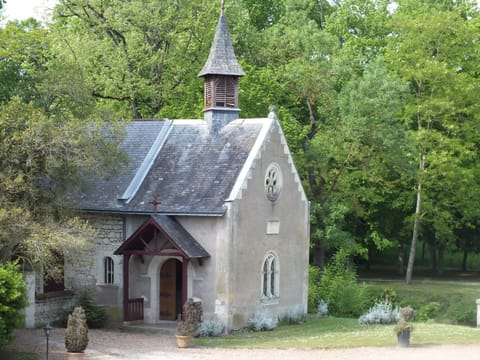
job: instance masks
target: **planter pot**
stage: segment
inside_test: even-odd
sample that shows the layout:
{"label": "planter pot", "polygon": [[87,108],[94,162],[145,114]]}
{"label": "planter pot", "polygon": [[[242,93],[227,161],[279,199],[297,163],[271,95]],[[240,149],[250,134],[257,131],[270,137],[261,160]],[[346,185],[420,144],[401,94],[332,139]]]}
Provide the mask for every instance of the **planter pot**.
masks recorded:
{"label": "planter pot", "polygon": [[405,330],[398,332],[397,337],[399,347],[409,347],[410,343],[410,329],[405,329]]}
{"label": "planter pot", "polygon": [[67,353],[66,359],[69,360],[79,360],[84,359],[84,353],[82,352],[67,352],[66,355]]}
{"label": "planter pot", "polygon": [[176,335],[177,347],[182,348],[187,348],[191,346],[192,344],[193,336],[188,336]]}

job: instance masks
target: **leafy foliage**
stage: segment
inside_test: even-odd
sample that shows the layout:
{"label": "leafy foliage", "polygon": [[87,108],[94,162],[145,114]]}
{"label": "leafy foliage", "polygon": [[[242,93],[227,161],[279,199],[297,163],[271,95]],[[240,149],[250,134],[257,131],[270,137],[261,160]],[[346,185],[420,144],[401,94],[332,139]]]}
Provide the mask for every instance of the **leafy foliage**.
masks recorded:
{"label": "leafy foliage", "polygon": [[308,312],[310,313],[315,312],[321,300],[322,296],[320,288],[321,276],[321,269],[315,266],[311,265],[309,267],[309,275],[308,298]]}
{"label": "leafy foliage", "polygon": [[10,262],[5,263],[0,263],[0,348],[2,347],[12,340],[11,332],[18,325],[21,318],[20,311],[27,305],[25,284],[18,264]]}
{"label": "leafy foliage", "polygon": [[0,142],[2,150],[0,154],[0,224],[2,228],[0,235],[0,258],[5,261],[16,257],[49,277],[57,278],[61,270],[56,268],[54,259],[60,252],[66,260],[81,259],[84,252],[88,249],[87,239],[94,232],[86,222],[72,216],[68,195],[82,187],[81,177],[94,172],[105,174],[111,172],[113,164],[123,159],[121,155],[114,162],[113,155],[119,153],[117,149],[118,142],[112,126],[112,137],[105,138],[105,128],[103,122],[80,120],[69,116],[59,117],[49,115],[32,104],[25,104],[17,97],[0,107]]}
{"label": "leafy foliage", "polygon": [[[460,249],[465,252],[463,266],[469,253],[479,249],[479,156],[480,132],[478,126],[479,54],[476,50],[479,36],[479,9],[474,1],[398,0],[394,10],[389,0],[268,0],[262,1],[243,0],[226,4],[236,54],[247,75],[242,79],[239,95],[243,118],[265,116],[269,105],[275,104],[304,187],[311,202],[311,261],[322,269],[328,258],[339,249],[365,257],[373,250],[398,249],[400,266],[406,249],[412,242],[411,273],[418,241],[432,247],[432,267],[442,272],[444,254]],[[79,164],[95,166],[89,151],[84,151],[85,132],[95,133],[104,124],[90,119],[167,117],[172,118],[199,118],[202,110],[202,83],[196,76],[206,60],[219,10],[219,3],[182,1],[60,0],[48,28],[33,20],[8,24],[0,30],[0,104],[23,103],[20,113],[29,114],[31,108],[37,109],[33,117],[46,127],[33,147],[46,146],[29,173],[22,166],[27,158],[8,154],[0,172],[8,174],[0,181],[15,198],[0,199],[0,224],[7,229],[5,239],[28,239],[34,223],[42,229],[48,229],[47,223],[65,224],[55,218],[65,207],[54,194],[60,187],[56,181],[51,192],[25,185],[51,183],[52,176],[58,176],[70,186]],[[99,154],[110,153],[114,146],[97,139],[86,148]],[[52,164],[45,154],[49,150],[57,159],[49,171],[38,172],[43,161]],[[10,133],[0,133],[2,149],[15,148],[4,139],[18,139]],[[314,312],[319,298],[312,290],[308,308]],[[65,151],[74,158],[68,163],[58,161],[58,154]],[[56,152],[45,141],[52,133],[60,151]],[[24,205],[16,200],[31,191],[32,195]],[[14,242],[4,251],[11,253],[18,245]],[[19,162],[19,176],[10,175]],[[46,208],[48,219],[38,217]],[[51,119],[51,124],[44,123],[44,116]],[[31,143],[21,141],[21,149]]]}
{"label": "leafy foliage", "polygon": [[82,291],[75,299],[74,304],[71,308],[63,311],[59,314],[59,320],[55,323],[59,326],[67,326],[68,317],[77,307],[81,307],[84,311],[88,327],[91,328],[102,328],[106,325],[108,318],[107,312],[105,308],[94,303],[93,298],[90,292],[86,291]]}
{"label": "leafy foliage", "polygon": [[329,311],[332,316],[354,317],[358,317],[366,308],[368,301],[368,293],[365,285],[357,283],[357,278],[356,274],[353,270],[349,269],[348,258],[347,254],[342,251],[338,251],[333,257],[331,262],[324,269],[321,280],[320,291],[322,297],[329,305]]}
{"label": "leafy foliage", "polygon": [[431,320],[438,316],[439,313],[441,309],[441,305],[437,302],[431,302],[421,307],[420,307],[417,312],[415,316],[415,320],[417,321],[421,321],[425,322],[429,320]]}

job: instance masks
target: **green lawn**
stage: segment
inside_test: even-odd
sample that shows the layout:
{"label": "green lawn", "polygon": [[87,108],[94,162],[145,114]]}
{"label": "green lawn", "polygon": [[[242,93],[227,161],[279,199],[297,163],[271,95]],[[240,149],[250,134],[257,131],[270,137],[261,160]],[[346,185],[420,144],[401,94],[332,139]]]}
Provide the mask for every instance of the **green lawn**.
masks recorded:
{"label": "green lawn", "polygon": [[436,302],[440,304],[440,310],[434,317],[436,322],[451,324],[461,324],[473,326],[476,325],[476,299],[480,297],[480,284],[473,282],[447,281],[434,281],[426,279],[414,281],[411,285],[406,285],[404,281],[369,281],[366,283],[368,287],[373,294],[379,294],[386,288],[394,289],[397,295],[395,302],[401,306],[411,305],[416,311],[420,311],[422,307],[432,302]]}
{"label": "green lawn", "polygon": [[[316,348],[342,348],[366,346],[389,346],[396,345],[396,339],[393,329],[393,325],[365,326],[359,326],[357,319],[327,318],[309,320],[305,324],[285,326],[280,326],[273,331],[263,332],[249,332],[241,331],[228,336],[209,338],[195,338],[195,343],[202,346],[211,347],[240,348],[301,348],[305,349]],[[455,325],[415,323],[411,339],[412,344],[480,344],[480,329],[470,327]]]}

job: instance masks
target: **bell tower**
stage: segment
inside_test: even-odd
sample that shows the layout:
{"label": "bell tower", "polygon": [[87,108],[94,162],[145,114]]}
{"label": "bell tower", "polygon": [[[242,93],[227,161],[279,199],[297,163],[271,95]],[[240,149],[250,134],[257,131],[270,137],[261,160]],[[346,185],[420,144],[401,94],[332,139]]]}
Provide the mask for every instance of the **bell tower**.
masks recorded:
{"label": "bell tower", "polygon": [[221,14],[217,24],[215,35],[206,64],[201,71],[198,76],[204,78],[204,118],[207,122],[212,133],[215,134],[224,126],[237,118],[240,111],[238,107],[238,100],[239,78],[245,74],[236,58],[231,41],[228,26],[225,15],[224,1],[222,0],[221,7]]}

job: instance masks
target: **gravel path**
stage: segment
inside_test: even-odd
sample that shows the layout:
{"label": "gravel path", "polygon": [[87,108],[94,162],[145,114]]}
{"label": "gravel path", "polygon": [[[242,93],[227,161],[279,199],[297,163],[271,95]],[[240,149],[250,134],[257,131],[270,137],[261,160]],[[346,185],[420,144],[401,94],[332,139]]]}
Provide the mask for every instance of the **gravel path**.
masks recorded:
{"label": "gravel path", "polygon": [[[454,359],[469,360],[480,360],[480,345],[468,346],[447,345],[443,346],[413,346],[409,348],[387,347],[368,347],[348,349],[325,350],[319,349],[306,350],[292,349],[283,350],[273,349],[266,350],[256,349],[222,349],[197,347],[188,349],[177,349],[174,336],[168,335],[131,333],[113,330],[109,331],[101,330],[89,330],[89,344],[85,354],[85,359],[92,360],[124,360],[128,359],[137,360],[226,360],[263,360],[267,359],[280,360],[372,360],[380,359],[393,360],[412,360],[421,359],[450,360]],[[15,331],[16,339],[9,347],[39,353],[42,360],[45,353],[45,337],[42,329],[23,329]],[[64,341],[64,329],[53,329],[50,339],[49,360],[65,360]]]}

